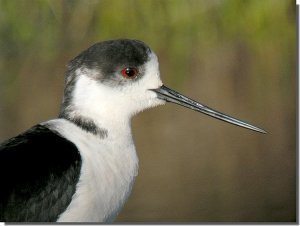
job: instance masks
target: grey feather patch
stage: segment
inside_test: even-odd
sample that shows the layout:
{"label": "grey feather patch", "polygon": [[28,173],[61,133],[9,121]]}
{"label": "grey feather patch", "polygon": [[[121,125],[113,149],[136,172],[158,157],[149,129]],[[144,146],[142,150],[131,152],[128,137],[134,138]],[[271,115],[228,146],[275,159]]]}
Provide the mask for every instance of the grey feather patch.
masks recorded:
{"label": "grey feather patch", "polygon": [[[120,39],[118,40],[106,41],[97,43],[92,46],[81,53],[69,62],[66,74],[66,86],[72,86],[65,91],[65,97],[71,89],[72,90],[74,78],[79,76],[79,74],[84,74],[100,82],[109,86],[114,87],[117,85],[122,85],[131,84],[133,81],[138,80],[144,75],[144,64],[150,59],[151,49],[144,43],[137,40]],[[134,79],[129,80],[121,76],[121,70],[127,67],[132,67],[138,69],[139,75]],[[83,73],[76,73],[76,70],[79,70]]]}
{"label": "grey feather patch", "polygon": [[69,114],[63,114],[59,116],[62,118],[64,118],[72,122],[87,132],[91,133],[98,136],[103,139],[107,137],[108,136],[108,132],[106,129],[98,127],[94,122],[93,120],[85,117],[81,116],[70,117]]}

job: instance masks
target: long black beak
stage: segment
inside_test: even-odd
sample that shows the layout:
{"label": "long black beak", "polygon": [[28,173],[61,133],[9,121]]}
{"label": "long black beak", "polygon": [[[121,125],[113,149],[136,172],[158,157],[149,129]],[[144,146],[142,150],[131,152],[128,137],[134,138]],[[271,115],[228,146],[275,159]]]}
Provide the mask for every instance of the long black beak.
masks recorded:
{"label": "long black beak", "polygon": [[157,93],[159,99],[165,100],[165,101],[174,103],[191,109],[208,115],[210,116],[226,122],[258,132],[263,133],[267,133],[264,130],[247,123],[229,116],[220,112],[210,108],[195,101],[163,85],[160,88],[151,90],[154,91]]}

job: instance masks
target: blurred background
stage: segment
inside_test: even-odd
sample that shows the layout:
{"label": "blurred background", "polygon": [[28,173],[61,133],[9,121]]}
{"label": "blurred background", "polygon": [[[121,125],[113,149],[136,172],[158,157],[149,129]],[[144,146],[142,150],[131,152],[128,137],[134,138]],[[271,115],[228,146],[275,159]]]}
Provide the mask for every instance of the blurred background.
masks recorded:
{"label": "blurred background", "polygon": [[158,54],[162,79],[166,85],[213,108],[261,127],[269,132],[265,135],[246,130],[171,104],[146,111],[133,119],[133,131],[140,162],[139,173],[132,194],[118,218],[118,222],[254,222],[285,222],[296,221],[296,116],[297,87],[296,66],[296,8],[294,0],[209,0],[84,0],[0,0],[0,142],[15,135],[40,122],[55,118],[58,114],[63,92],[66,63],[84,49],[99,41],[126,37],[145,41]]}

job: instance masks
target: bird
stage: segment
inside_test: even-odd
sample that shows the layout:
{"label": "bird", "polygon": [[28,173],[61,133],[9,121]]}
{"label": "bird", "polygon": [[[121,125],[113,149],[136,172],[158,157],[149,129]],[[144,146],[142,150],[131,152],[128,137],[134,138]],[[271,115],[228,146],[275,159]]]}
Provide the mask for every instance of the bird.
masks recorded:
{"label": "bird", "polygon": [[58,117],[35,125],[22,133],[3,142],[0,146],[0,172],[1,176],[0,197],[0,221],[5,222],[113,222],[116,218],[124,205],[130,194],[138,172],[138,159],[132,135],[131,122],[132,117],[143,110],[168,103],[174,103],[235,125],[261,133],[267,133],[262,129],[222,113],[197,102],[169,88],[162,83],[160,76],[158,57],[150,47],[142,41],[131,39],[116,39],[98,42],[82,52],[69,62],[66,70],[64,92]]}

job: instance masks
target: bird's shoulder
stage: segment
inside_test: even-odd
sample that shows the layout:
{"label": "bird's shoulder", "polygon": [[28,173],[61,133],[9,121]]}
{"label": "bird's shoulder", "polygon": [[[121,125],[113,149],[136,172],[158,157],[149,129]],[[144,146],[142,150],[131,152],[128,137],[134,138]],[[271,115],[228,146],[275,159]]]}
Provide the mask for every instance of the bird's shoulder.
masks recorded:
{"label": "bird's shoulder", "polygon": [[0,190],[0,213],[1,221],[52,221],[56,220],[58,216],[69,204],[75,191],[76,185],[79,179],[81,164],[81,158],[77,147],[58,133],[44,125],[39,124],[19,135],[6,141],[0,145],[0,175],[2,183]]}

